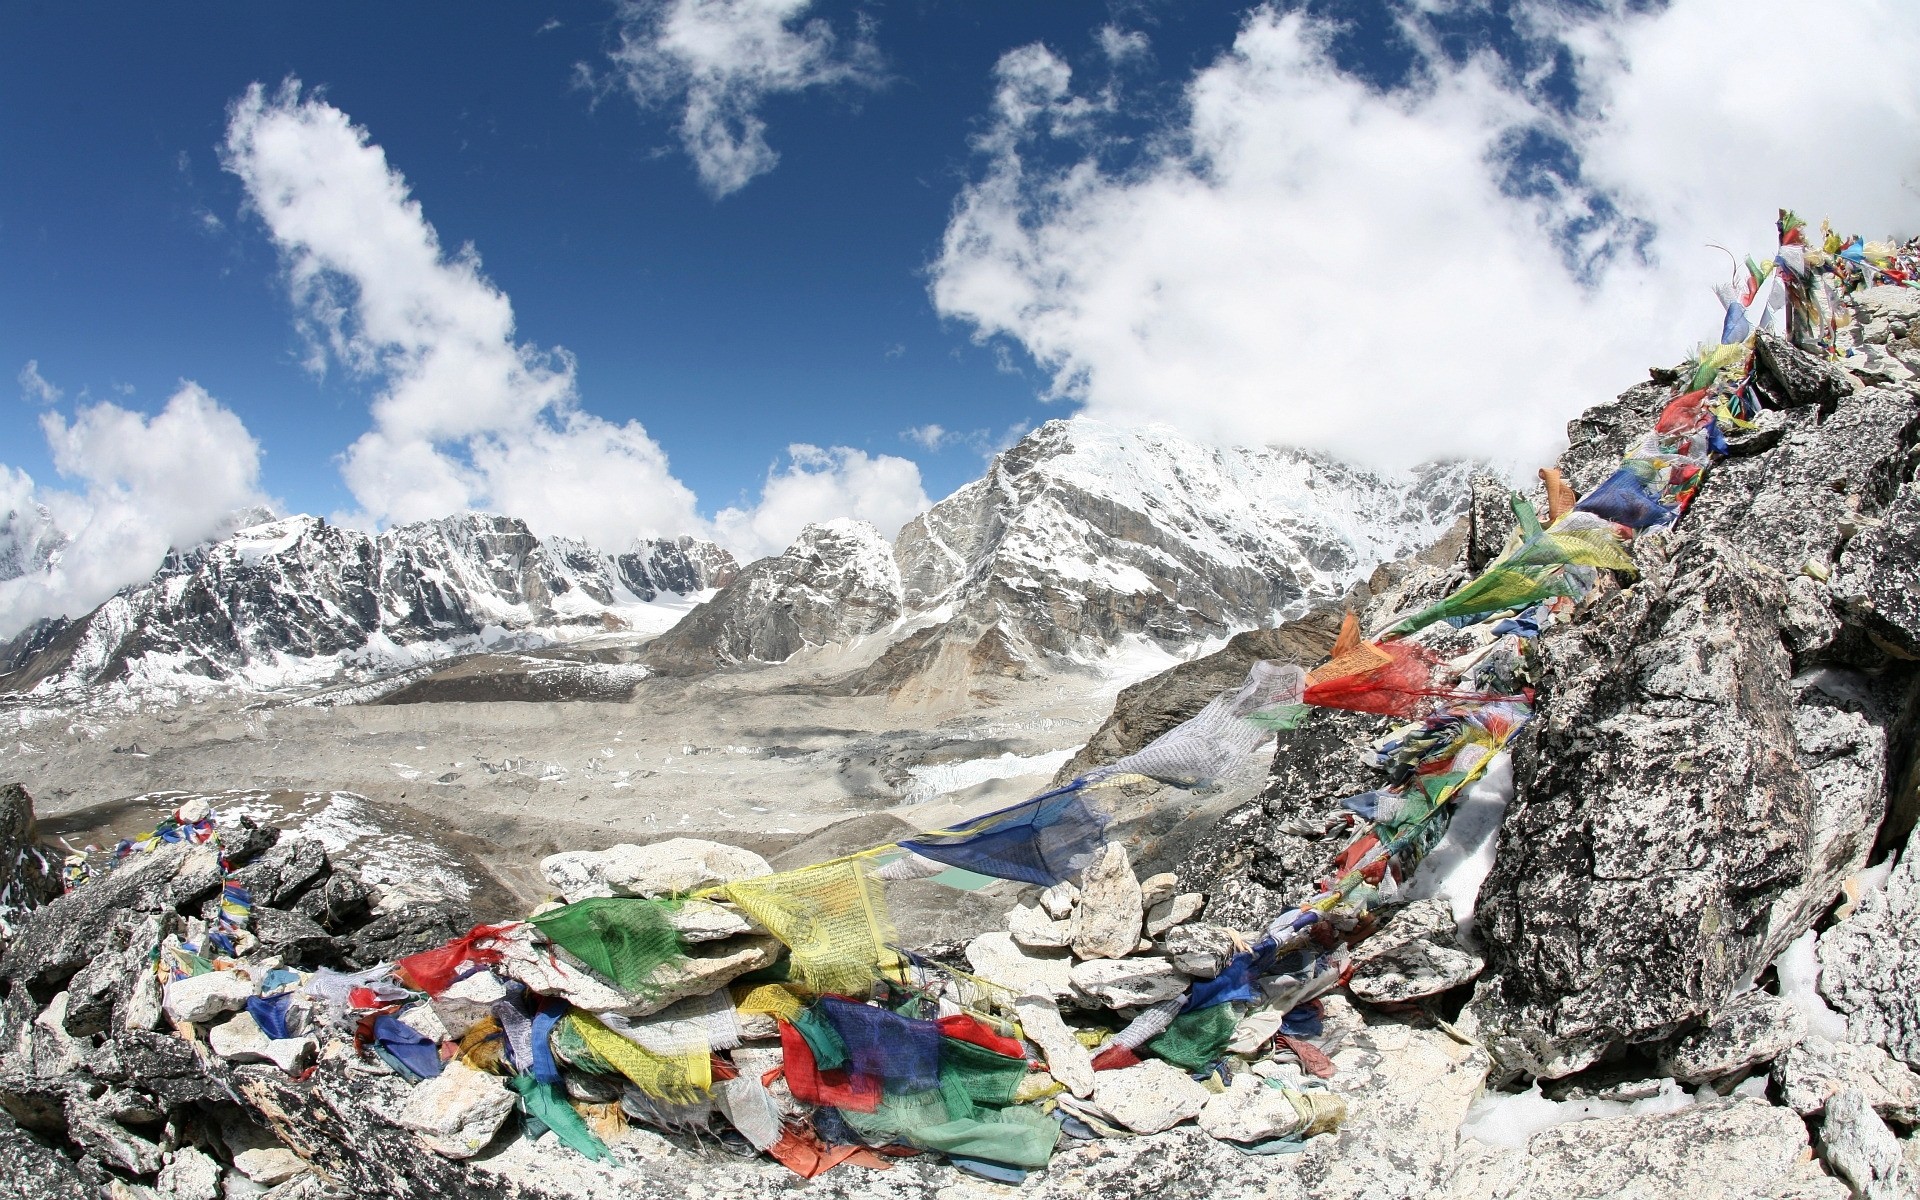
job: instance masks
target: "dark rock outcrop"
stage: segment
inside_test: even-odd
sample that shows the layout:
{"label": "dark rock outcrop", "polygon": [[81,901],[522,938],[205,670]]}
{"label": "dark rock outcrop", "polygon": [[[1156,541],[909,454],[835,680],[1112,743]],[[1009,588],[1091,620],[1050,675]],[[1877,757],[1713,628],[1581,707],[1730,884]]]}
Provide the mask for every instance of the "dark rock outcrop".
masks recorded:
{"label": "dark rock outcrop", "polygon": [[31,797],[19,783],[0,787],[0,949],[4,949],[13,929],[25,914],[56,898],[62,891],[58,857],[38,841]]}
{"label": "dark rock outcrop", "polygon": [[784,553],[749,564],[731,583],[646,647],[643,661],[662,673],[685,674],[746,662],[781,662],[810,647],[849,640],[885,627],[901,614],[901,581],[890,550],[877,529],[867,522],[843,519],[808,525]]}

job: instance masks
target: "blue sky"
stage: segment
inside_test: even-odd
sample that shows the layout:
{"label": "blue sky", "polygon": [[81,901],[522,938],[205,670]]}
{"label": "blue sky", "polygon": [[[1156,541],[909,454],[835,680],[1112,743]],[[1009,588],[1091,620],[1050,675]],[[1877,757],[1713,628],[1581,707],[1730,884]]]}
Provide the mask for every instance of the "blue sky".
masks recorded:
{"label": "blue sky", "polygon": [[487,507],[614,549],[636,536],[695,533],[750,555],[778,551],[807,520],[859,515],[891,533],[917,509],[979,475],[992,448],[1053,415],[1172,424],[1202,441],[1297,444],[1387,468],[1469,454],[1525,477],[1555,453],[1566,419],[1712,334],[1726,246],[1765,253],[1777,205],[1872,236],[1915,231],[1920,83],[1910,72],[1778,64],[1784,47],[1874,44],[1881,63],[1920,56],[1920,10],[1906,0],[1835,0],[1812,18],[1797,0],[1295,0],[1268,4],[784,0],[570,0],[538,4],[13,4],[0,9],[0,381],[0,538],[21,539],[42,505],[71,540],[49,572],[0,584],[0,638],[37,616],[80,611],[151,572],[168,546],[219,534],[233,508],[262,501],[370,526]]}
{"label": "blue sky", "polygon": [[[0,141],[8,181],[0,198],[0,365],[10,375],[30,360],[65,394],[152,407],[188,377],[242,416],[263,447],[265,489],[294,509],[326,513],[353,505],[331,460],[365,427],[369,380],[305,371],[273,244],[242,210],[243,186],[219,164],[227,106],[250,84],[297,76],[366,128],[409,182],[444,244],[473,243],[493,281],[512,298],[521,339],[574,352],[583,399],[603,417],[640,419],[708,510],[753,497],[770,463],[795,441],[912,456],[935,497],[979,474],[981,457],[964,443],[933,454],[899,435],[928,423],[995,436],[1061,412],[1036,400],[1037,383],[933,311],[924,274],[970,161],[967,140],[990,102],[992,64],[1007,48],[1043,39],[1078,58],[1096,54],[1093,32],[1110,17],[1106,4],[1005,2],[871,5],[884,47],[884,83],[773,97],[764,105],[780,167],[716,201],[675,146],[672,115],[576,86],[576,63],[603,70],[615,22],[607,3],[281,6],[265,20],[256,4],[8,6],[0,15]],[[1151,14],[1158,58],[1175,67],[1212,56],[1232,38],[1239,10],[1229,5],[1166,5]],[[0,461],[54,478],[31,405],[5,404]]]}

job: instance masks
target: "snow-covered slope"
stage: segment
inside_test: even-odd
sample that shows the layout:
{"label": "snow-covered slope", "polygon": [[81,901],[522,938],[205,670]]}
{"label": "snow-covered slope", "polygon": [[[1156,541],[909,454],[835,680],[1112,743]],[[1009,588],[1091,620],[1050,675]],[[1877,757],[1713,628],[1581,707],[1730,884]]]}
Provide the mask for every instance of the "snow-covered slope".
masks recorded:
{"label": "snow-covered slope", "polygon": [[80,620],[27,632],[21,640],[31,647],[0,680],[0,689],[51,694],[104,683],[149,692],[222,685],[267,689],[318,682],[346,672],[383,670],[490,645],[543,640],[573,632],[623,628],[646,616],[649,603],[725,585],[737,568],[730,554],[691,538],[637,543],[626,553],[608,556],[560,538],[544,543],[515,518],[465,513],[371,535],[300,515],[252,526],[222,540],[171,554],[150,582],[123,591]]}
{"label": "snow-covered slope", "polygon": [[888,626],[901,614],[901,579],[890,549],[878,529],[863,520],[840,519],[808,525],[784,553],[750,563],[728,586],[647,647],[646,661],[660,671],[686,673],[728,664],[783,661],[809,647],[843,642]]}
{"label": "snow-covered slope", "polygon": [[1130,430],[1076,418],[1048,422],[992,462],[984,478],[962,488],[903,529],[896,543],[906,609],[935,619],[875,666],[873,685],[889,688],[962,642],[976,669],[1041,654],[1086,654],[1138,635],[1167,647],[1185,645],[1295,616],[1310,599],[1335,596],[1377,565],[1430,543],[1465,510],[1472,466],[1463,462],[1436,464],[1405,473],[1379,473],[1296,450],[1260,447],[1223,449],[1196,444],[1161,426]]}

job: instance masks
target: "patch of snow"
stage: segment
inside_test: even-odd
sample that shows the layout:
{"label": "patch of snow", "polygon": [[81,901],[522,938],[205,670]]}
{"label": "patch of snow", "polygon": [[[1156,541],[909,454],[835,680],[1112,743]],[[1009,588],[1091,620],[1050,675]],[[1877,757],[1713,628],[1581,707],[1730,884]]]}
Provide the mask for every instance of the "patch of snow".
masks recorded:
{"label": "patch of snow", "polygon": [[1817,952],[1818,933],[1809,929],[1783,950],[1773,962],[1778,982],[1779,995],[1807,1016],[1810,1033],[1836,1041],[1845,1041],[1847,1029],[1845,1018],[1831,1009],[1818,991],[1819,965]]}
{"label": "patch of snow", "polygon": [[1673,1079],[1661,1079],[1657,1093],[1631,1102],[1593,1098],[1556,1101],[1545,1098],[1538,1082],[1521,1093],[1487,1092],[1474,1101],[1461,1128],[1460,1135],[1488,1145],[1522,1149],[1535,1134],[1561,1124],[1594,1119],[1675,1112],[1691,1106],[1696,1101]]}
{"label": "patch of snow", "polygon": [[1042,774],[1051,775],[1073,757],[1083,746],[1076,746],[1041,754],[1022,756],[1008,752],[996,757],[925,765],[908,768],[913,781],[905,789],[904,802],[914,804],[924,803],[990,781]]}
{"label": "patch of snow", "polygon": [[1479,891],[1494,862],[1500,824],[1516,792],[1510,752],[1498,753],[1482,777],[1464,790],[1454,803],[1452,818],[1442,839],[1419,865],[1403,892],[1406,899],[1446,898],[1452,905],[1463,945],[1477,949],[1472,929]]}

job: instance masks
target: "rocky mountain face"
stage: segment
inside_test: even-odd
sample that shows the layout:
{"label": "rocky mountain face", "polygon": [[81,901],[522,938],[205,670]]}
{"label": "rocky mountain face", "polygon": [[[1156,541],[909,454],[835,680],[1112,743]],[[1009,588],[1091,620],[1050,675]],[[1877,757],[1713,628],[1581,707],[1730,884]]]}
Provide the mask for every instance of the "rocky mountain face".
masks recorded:
{"label": "rocky mountain face", "polygon": [[783,661],[811,646],[843,642],[884,628],[901,615],[902,584],[891,550],[877,528],[865,521],[841,519],[808,525],[784,553],[751,563],[720,591],[647,647],[645,662],[663,673],[690,673],[730,664]]}
{"label": "rocky mountain face", "polygon": [[606,555],[565,539],[540,540],[517,518],[467,514],[366,535],[307,515],[271,521],[169,557],[150,582],[122,592],[79,620],[35,626],[0,652],[0,690],[62,691],[107,683],[175,689],[213,682],[268,689],[322,678],[344,666],[379,669],[509,640],[515,635],[567,628],[620,628],[622,609],[654,600],[663,593],[687,594],[726,584],[737,566],[718,546],[688,538],[640,543],[621,555]]}
{"label": "rocky mountain face", "polygon": [[51,513],[44,505],[33,504],[12,508],[0,515],[0,583],[48,570],[70,539],[55,525]]}
{"label": "rocky mountain face", "polygon": [[882,657],[860,680],[860,691],[890,691],[911,680],[1017,671],[1045,655],[1096,654],[1129,636],[1141,636],[1170,648],[1278,622],[1303,611],[1309,601],[1338,595],[1373,566],[1426,545],[1447,528],[1468,504],[1471,463],[1443,463],[1402,474],[1379,473],[1285,447],[1205,447],[1159,427],[1129,430],[1079,419],[1050,421],[994,460],[984,478],[959,490],[902,529],[895,546],[907,610],[927,621]]}

